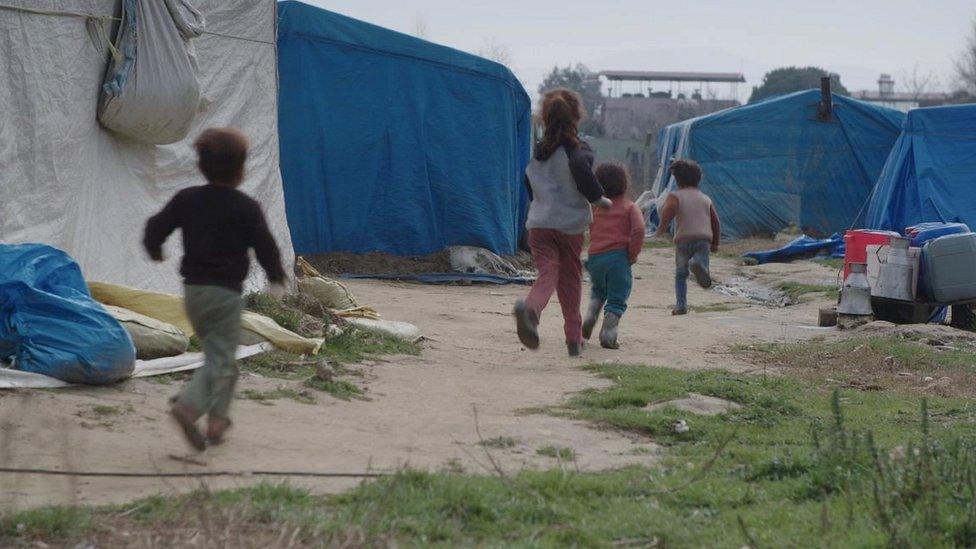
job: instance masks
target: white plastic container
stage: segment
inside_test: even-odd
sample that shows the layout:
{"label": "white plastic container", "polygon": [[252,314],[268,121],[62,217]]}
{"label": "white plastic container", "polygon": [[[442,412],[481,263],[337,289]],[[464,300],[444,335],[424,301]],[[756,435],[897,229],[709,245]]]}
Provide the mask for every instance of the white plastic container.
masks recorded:
{"label": "white plastic container", "polygon": [[926,285],[933,299],[940,303],[948,303],[976,298],[976,233],[967,233],[941,237],[925,244],[923,251]]}

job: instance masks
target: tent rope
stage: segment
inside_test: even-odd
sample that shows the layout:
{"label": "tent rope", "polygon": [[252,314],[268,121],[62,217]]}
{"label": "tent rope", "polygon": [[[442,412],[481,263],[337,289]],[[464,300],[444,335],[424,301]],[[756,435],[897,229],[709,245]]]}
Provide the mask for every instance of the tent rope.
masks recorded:
{"label": "tent rope", "polygon": [[18,6],[0,3],[0,9],[3,9],[39,15],[60,16],[68,16],[105,21],[121,21],[121,19],[110,15],[103,15],[65,10],[48,10]]}
{"label": "tent rope", "polygon": [[158,472],[93,471],[72,471],[38,468],[28,468],[0,467],[0,473],[45,475],[56,476],[130,478],[185,478],[266,476],[281,477],[351,478],[379,478],[391,476],[391,473],[371,472],[352,473],[330,472],[300,471],[271,471],[265,470],[241,471]]}
{"label": "tent rope", "polygon": [[[103,23],[123,21],[121,18],[110,15],[98,14],[65,10],[48,10],[0,3],[0,10],[4,10],[14,11],[38,15],[76,17],[86,19],[92,22],[99,22]],[[227,38],[271,45],[277,45],[272,41],[263,40],[204,30],[202,33]],[[114,48],[110,41],[106,40],[110,48]],[[102,32],[99,33],[101,37],[104,30],[100,29]]]}

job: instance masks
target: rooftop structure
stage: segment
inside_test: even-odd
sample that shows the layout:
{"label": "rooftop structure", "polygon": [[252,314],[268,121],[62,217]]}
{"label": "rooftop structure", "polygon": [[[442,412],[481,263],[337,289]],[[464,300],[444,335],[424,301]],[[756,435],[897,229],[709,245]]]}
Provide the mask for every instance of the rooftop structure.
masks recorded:
{"label": "rooftop structure", "polygon": [[701,82],[746,83],[744,75],[740,73],[698,72],[668,71],[611,71],[602,71],[597,75],[611,81],[669,82]]}
{"label": "rooftop structure", "polygon": [[942,105],[948,103],[950,98],[948,94],[940,92],[895,92],[895,80],[889,74],[881,74],[878,81],[878,90],[864,90],[853,92],[851,97],[905,112],[914,108]]}

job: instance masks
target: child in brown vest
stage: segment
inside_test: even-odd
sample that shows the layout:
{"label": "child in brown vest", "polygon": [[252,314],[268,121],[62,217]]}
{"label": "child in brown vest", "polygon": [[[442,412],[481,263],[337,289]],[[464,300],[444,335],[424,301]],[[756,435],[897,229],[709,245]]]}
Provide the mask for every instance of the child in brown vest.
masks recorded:
{"label": "child in brown vest", "polygon": [[692,160],[676,160],[670,165],[670,170],[676,181],[678,189],[669,194],[662,209],[660,224],[656,232],[656,236],[663,236],[673,220],[675,227],[673,239],[676,253],[676,268],[675,281],[676,303],[672,311],[672,315],[683,315],[687,313],[687,279],[690,272],[702,288],[710,288],[712,284],[709,268],[709,252],[714,253],[718,251],[720,240],[720,220],[710,198],[698,189],[703,174],[700,166]]}

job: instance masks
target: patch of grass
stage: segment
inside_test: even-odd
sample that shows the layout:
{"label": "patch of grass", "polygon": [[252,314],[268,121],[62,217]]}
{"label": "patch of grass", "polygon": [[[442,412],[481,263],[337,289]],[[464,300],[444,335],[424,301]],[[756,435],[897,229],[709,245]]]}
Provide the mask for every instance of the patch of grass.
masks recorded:
{"label": "patch of grass", "polygon": [[515,438],[507,436],[500,436],[480,441],[479,445],[487,448],[500,449],[506,449],[516,447],[517,441]]}
{"label": "patch of grass", "polygon": [[838,271],[843,269],[844,263],[844,258],[817,257],[815,261],[833,270]]}
{"label": "patch of grass", "polygon": [[302,312],[288,307],[280,301],[265,293],[258,292],[250,293],[245,296],[245,308],[250,311],[269,317],[282,327],[296,333],[300,333],[302,325],[303,316]]}
{"label": "patch of grass", "polygon": [[341,363],[354,363],[359,362],[371,355],[407,355],[418,356],[421,351],[420,345],[380,332],[367,330],[347,328],[341,335],[327,339],[320,352],[320,356],[324,356]]}
{"label": "patch of grass", "polygon": [[839,289],[835,286],[830,286],[800,283],[787,281],[779,284],[777,288],[786,295],[790,302],[797,303],[806,295],[811,294],[822,293],[828,299],[835,302],[839,296]]}
{"label": "patch of grass", "polygon": [[58,539],[70,539],[76,536],[90,531],[95,527],[94,514],[92,508],[78,507],[45,507],[47,508],[32,509],[0,516],[0,545],[6,546],[5,540]]}
{"label": "patch of grass", "polygon": [[332,379],[323,379],[314,375],[303,382],[305,387],[328,393],[334,397],[339,399],[348,401],[353,399],[362,400],[367,400],[362,389],[356,385],[348,381]]}
{"label": "patch of grass", "polygon": [[175,372],[171,373],[152,376],[144,379],[150,382],[162,385],[168,385],[177,382],[182,382],[188,380],[193,374],[189,372]]}
{"label": "patch of grass", "polygon": [[794,344],[770,344],[732,347],[733,352],[744,356],[755,364],[776,368],[819,385],[844,386],[866,390],[896,390],[908,394],[936,396],[976,397],[976,351],[965,346],[951,347],[936,347],[926,340],[915,340],[894,336],[876,336],[872,337],[860,337],[834,342],[816,341]]}
{"label": "patch of grass", "polygon": [[548,445],[547,446],[541,447],[536,450],[536,454],[539,455],[553,458],[568,462],[575,459],[575,452],[572,448]]}
{"label": "patch of grass", "polygon": [[127,545],[122,532],[151,532],[175,546],[191,545],[189,535],[201,536],[192,543],[206,546],[243,544],[206,538],[212,532],[231,532],[252,544],[274,545],[274,539],[291,539],[299,546],[359,545],[466,546],[564,546],[785,547],[974,546],[973,489],[976,423],[951,414],[970,403],[964,399],[932,398],[920,414],[920,401],[899,394],[843,390],[832,394],[806,382],[784,378],[765,379],[712,371],[692,373],[630,365],[593,365],[589,370],[614,382],[611,387],[578,394],[564,412],[639,434],[651,433],[677,416],[675,409],[649,413],[640,409],[647,404],[693,391],[738,401],[744,408],[719,417],[680,416],[692,427],[686,435],[662,434],[658,439],[671,447],[657,467],[631,467],[598,473],[563,471],[524,471],[505,478],[457,473],[404,471],[337,496],[315,496],[304,490],[272,485],[225,492],[203,492],[172,498],[157,497],[124,506],[75,510],[71,520],[34,521],[31,529],[10,527],[26,521],[22,512],[0,518],[0,546],[37,542],[70,547],[83,540],[95,540],[98,546]]}
{"label": "patch of grass", "polygon": [[92,409],[92,411],[95,416],[102,417],[112,416],[120,414],[122,411],[121,409],[115,406],[105,405],[95,405]]}
{"label": "patch of grass", "polygon": [[315,404],[316,400],[306,393],[297,391],[289,388],[280,387],[273,390],[267,391],[260,391],[253,389],[246,389],[239,392],[238,398],[253,400],[263,404],[271,404],[271,401],[283,399],[290,399],[303,404]]}
{"label": "patch of grass", "polygon": [[643,245],[643,249],[662,249],[671,248],[675,245],[673,243],[667,240],[662,239],[660,240],[646,240]]}
{"label": "patch of grass", "polygon": [[264,377],[284,379],[300,379],[313,374],[318,359],[276,349],[268,352],[258,354],[238,361],[239,366],[242,371],[256,374]]}
{"label": "patch of grass", "polygon": [[202,352],[202,346],[198,336],[195,334],[189,337],[189,343],[187,348],[187,352]]}

